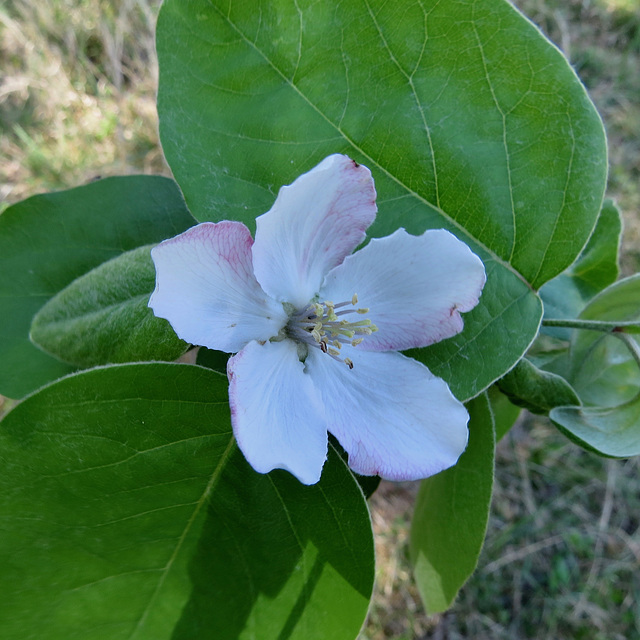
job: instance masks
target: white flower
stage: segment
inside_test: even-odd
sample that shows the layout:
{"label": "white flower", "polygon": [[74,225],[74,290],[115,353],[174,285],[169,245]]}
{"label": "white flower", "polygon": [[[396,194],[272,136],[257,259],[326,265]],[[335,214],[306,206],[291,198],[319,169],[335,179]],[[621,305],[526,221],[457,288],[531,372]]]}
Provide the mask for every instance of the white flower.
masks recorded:
{"label": "white flower", "polygon": [[232,424],[238,445],[253,468],[262,474],[281,467],[306,484],[318,482],[327,453],[327,430],[333,434],[348,453],[350,468],[361,474],[402,481],[427,477],[453,465],[466,447],[468,415],[463,405],[455,399],[444,381],[432,375],[424,365],[396,351],[428,345],[458,333],[463,325],[460,313],[475,307],[486,278],[481,260],[446,230],[430,230],[416,237],[401,229],[385,238],[371,240],[364,248],[354,253],[376,216],[375,191],[370,171],[343,155],[333,155],[280,191],[271,210],[258,218],[255,243],[245,225],[231,221],[200,224],[152,249],[158,280],[149,304],[156,315],[168,320],[180,338],[193,344],[237,354],[227,363]]}

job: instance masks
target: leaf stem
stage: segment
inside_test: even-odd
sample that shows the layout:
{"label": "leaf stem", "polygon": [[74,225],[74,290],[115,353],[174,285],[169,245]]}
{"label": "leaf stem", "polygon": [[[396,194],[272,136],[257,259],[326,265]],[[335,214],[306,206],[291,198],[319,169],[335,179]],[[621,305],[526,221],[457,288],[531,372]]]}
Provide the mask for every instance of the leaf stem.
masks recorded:
{"label": "leaf stem", "polygon": [[608,333],[613,332],[619,334],[640,333],[640,324],[636,321],[606,321],[592,320],[570,319],[543,319],[542,325],[548,327],[558,327],[599,331]]}
{"label": "leaf stem", "polygon": [[612,335],[614,335],[624,342],[627,347],[631,353],[634,359],[640,368],[640,345],[634,340],[632,336],[626,333],[622,332],[617,332]]}

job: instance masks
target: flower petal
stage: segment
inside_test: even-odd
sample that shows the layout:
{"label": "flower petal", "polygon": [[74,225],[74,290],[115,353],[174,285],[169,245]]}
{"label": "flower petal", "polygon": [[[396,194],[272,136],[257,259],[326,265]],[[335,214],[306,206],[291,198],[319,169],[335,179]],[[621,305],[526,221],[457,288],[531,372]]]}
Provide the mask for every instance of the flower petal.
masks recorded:
{"label": "flower petal", "polygon": [[377,332],[365,338],[359,348],[367,350],[402,350],[429,345],[459,333],[464,326],[460,314],[473,308],[477,303],[486,279],[483,263],[467,246],[446,230],[429,230],[420,236],[412,236],[403,229],[399,229],[391,235],[380,239],[374,239],[366,246],[352,255],[328,274],[320,294],[321,300],[329,299],[335,303],[350,300],[355,292],[358,297],[358,307],[370,309],[365,316],[379,328]]}
{"label": "flower petal", "polygon": [[257,219],[256,241],[253,247],[253,258],[256,277],[266,292],[281,302],[288,302],[299,308],[307,304],[319,290],[326,273],[341,262],[365,238],[366,230],[374,220],[376,211],[374,183],[369,170],[343,155],[331,155],[312,170],[296,179],[291,185],[282,187],[271,210]]}
{"label": "flower petal", "polygon": [[349,466],[362,475],[378,475],[389,480],[413,480],[427,477],[453,465],[466,447],[468,415],[463,405],[454,398],[445,382],[435,376],[421,363],[395,352],[369,352],[348,347],[344,349],[354,362],[353,370],[316,349],[310,353],[305,365],[322,396],[330,432],[334,434],[349,455]]}
{"label": "flower petal", "polygon": [[251,250],[253,241],[247,227],[238,222],[225,221],[218,223],[202,223],[155,247],[151,252],[156,268],[156,288],[148,303],[157,316],[168,320],[180,338],[190,343],[228,352],[237,352],[252,339],[265,340],[276,335],[288,318],[281,304],[273,300],[263,292],[253,274]]}
{"label": "flower petal", "polygon": [[298,357],[296,344],[289,340],[261,344],[254,341],[229,360],[227,369],[230,382],[229,393],[234,433],[239,446],[247,460],[257,472],[266,473],[276,468],[285,469],[297,477],[303,484],[315,484],[319,479],[327,454],[327,432],[323,409],[319,395]]}

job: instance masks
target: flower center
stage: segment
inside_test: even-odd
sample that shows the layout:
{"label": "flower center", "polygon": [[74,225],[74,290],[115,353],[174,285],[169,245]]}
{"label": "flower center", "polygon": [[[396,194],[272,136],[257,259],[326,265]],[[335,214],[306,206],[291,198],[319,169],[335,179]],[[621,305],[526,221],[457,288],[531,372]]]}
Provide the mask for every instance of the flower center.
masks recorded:
{"label": "flower center", "polygon": [[337,360],[343,362],[352,370],[353,362],[348,358],[342,358],[340,351],[344,343],[348,342],[354,347],[361,343],[366,337],[377,331],[377,327],[367,318],[359,319],[357,318],[369,312],[369,308],[357,308],[358,297],[355,293],[350,301],[335,304],[331,301],[313,302],[303,309],[292,313],[285,328],[286,335],[300,344],[317,348]]}

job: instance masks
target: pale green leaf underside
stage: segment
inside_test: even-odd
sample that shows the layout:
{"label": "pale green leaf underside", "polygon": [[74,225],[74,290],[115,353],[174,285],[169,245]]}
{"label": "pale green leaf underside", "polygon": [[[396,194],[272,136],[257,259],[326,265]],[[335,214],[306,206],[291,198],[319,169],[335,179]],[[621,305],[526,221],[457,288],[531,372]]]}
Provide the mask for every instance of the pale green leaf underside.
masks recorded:
{"label": "pale green leaf underside", "polygon": [[[238,219],[253,227],[253,218],[270,208],[278,189],[331,153],[343,152],[372,169],[378,193],[379,214],[370,235],[383,236],[402,226],[412,233],[446,226],[473,247],[490,266],[494,282],[488,284],[482,303],[492,310],[467,315],[462,341],[476,344],[476,358],[447,346],[444,353],[416,355],[454,384],[461,399],[476,394],[516,363],[536,335],[542,309],[533,291],[568,266],[580,252],[594,225],[602,198],[606,173],[606,150],[601,122],[566,59],[504,0],[461,2],[455,0],[387,2],[373,0],[334,4],[285,0],[244,3],[168,0],[160,13],[157,39],[160,62],[159,112],[161,136],[166,156],[195,216],[201,220]],[[504,345],[501,330],[507,308],[520,319]]]}
{"label": "pale green leaf underside", "polygon": [[[567,366],[567,377],[581,398],[584,407],[570,406],[554,408],[548,415],[560,429],[583,446],[607,456],[628,457],[640,454],[640,375],[638,363],[629,349],[637,340],[637,335],[618,336],[597,331],[576,331],[572,341]],[[613,283],[590,300],[578,317],[583,320],[595,320],[613,322],[637,322],[640,318],[640,275],[636,274]]]}
{"label": "pale green leaf underside", "polygon": [[262,628],[259,638],[277,640],[286,630],[290,638],[316,638],[306,631],[328,625],[337,639],[352,640],[364,620],[373,582],[373,545],[368,511],[360,489],[339,456],[332,452],[320,483],[306,488],[283,471],[261,476],[251,470],[235,447],[230,424],[226,376],[201,367],[163,363],[122,365],[96,369],[62,379],[27,398],[0,422],[0,591],[3,595],[0,619],[3,640],[83,640],[106,637],[110,640],[145,640],[255,637],[251,630]]}
{"label": "pale green leaf underside", "polygon": [[631,401],[623,405],[611,408],[587,407],[558,407],[550,412],[550,418],[566,435],[588,449],[609,457],[631,457],[640,455],[640,395]]}
{"label": "pale green leaf underside", "polygon": [[84,368],[104,364],[155,360],[174,361],[187,350],[188,344],[178,338],[167,321],[156,317],[148,306],[149,298],[155,286],[155,269],[150,254],[150,245],[124,253],[104,263],[74,281],[45,304],[34,317],[30,334],[31,340],[45,351],[64,361]]}
{"label": "pale green leaf underside", "polygon": [[[609,407],[620,405],[634,398],[640,390],[640,371],[628,348],[614,336],[594,331],[575,331],[571,345],[569,379],[585,404]],[[602,291],[587,304],[580,314],[579,319],[619,322],[640,320],[640,273],[616,282]]]}
{"label": "pale green leaf underside", "polygon": [[515,404],[525,408],[535,413],[546,414],[555,407],[569,405],[580,405],[580,400],[571,386],[563,377],[538,368],[524,357],[512,370],[497,383],[501,391]]}

